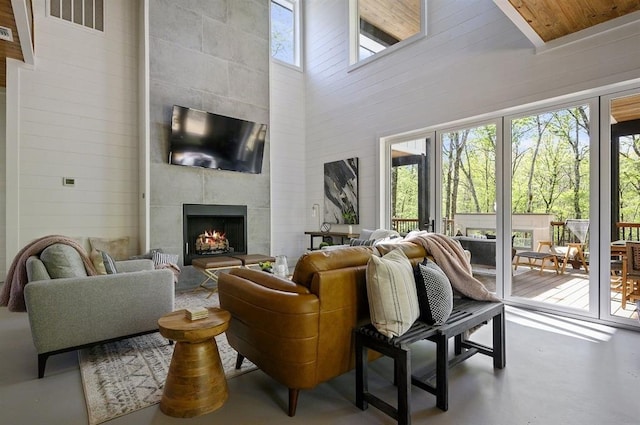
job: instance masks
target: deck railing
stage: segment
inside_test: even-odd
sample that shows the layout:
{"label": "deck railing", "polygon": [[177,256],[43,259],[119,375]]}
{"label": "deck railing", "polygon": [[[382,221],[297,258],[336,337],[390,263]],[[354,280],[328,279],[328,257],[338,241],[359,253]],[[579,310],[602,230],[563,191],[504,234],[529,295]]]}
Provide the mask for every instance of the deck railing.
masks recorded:
{"label": "deck railing", "polygon": [[420,228],[418,219],[408,218],[392,218],[391,222],[392,228],[401,234],[406,234],[413,230],[417,230]]}

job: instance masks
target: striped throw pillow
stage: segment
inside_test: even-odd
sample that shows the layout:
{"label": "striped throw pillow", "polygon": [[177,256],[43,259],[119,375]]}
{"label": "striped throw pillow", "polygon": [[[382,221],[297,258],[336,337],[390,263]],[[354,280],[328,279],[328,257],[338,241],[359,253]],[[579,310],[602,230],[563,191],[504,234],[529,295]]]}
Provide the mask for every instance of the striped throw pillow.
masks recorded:
{"label": "striped throw pillow", "polygon": [[156,251],[153,254],[153,260],[154,264],[156,267],[163,264],[176,264],[177,266],[178,259],[178,255],[176,254],[164,253]]}
{"label": "striped throw pillow", "polygon": [[405,333],[418,318],[420,313],[412,265],[404,252],[400,249],[394,249],[382,257],[372,256],[368,262],[366,272],[366,284],[371,320],[375,328],[382,334],[390,338],[396,337]]}

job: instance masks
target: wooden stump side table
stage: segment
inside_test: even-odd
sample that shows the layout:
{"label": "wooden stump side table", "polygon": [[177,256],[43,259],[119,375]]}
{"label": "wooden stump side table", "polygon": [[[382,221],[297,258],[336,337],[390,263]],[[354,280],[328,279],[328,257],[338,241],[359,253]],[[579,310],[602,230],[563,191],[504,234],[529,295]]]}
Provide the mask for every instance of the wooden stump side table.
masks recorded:
{"label": "wooden stump side table", "polygon": [[160,405],[160,410],[169,416],[186,418],[202,415],[213,411],[221,407],[228,398],[227,384],[225,374],[214,337],[225,331],[228,327],[231,316],[228,311],[217,308],[208,308],[208,318],[190,321],[185,314],[185,310],[178,310],[161,317],[158,322],[160,332],[163,336],[176,342]]}

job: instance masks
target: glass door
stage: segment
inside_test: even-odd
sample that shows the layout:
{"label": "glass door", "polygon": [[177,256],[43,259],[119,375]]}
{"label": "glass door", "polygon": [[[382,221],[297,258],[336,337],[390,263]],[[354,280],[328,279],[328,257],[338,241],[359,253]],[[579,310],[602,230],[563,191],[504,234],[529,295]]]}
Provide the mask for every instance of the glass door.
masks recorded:
{"label": "glass door", "polygon": [[602,222],[603,236],[600,249],[607,254],[601,272],[601,289],[602,299],[609,301],[603,303],[601,315],[617,322],[621,322],[638,326],[638,304],[640,300],[640,269],[635,252],[640,252],[640,165],[640,90],[635,90],[603,97],[601,104],[601,111],[603,150],[602,173],[605,178],[600,192],[610,196],[603,200],[604,205],[611,205],[602,213]]}
{"label": "glass door", "polygon": [[499,127],[496,121],[462,128],[447,129],[436,133],[439,143],[437,156],[439,160],[436,187],[438,191],[439,207],[435,231],[448,235],[457,240],[469,254],[474,277],[483,282],[489,291],[496,291],[497,271],[496,264],[500,249],[500,233],[498,223],[497,175],[496,148]]}
{"label": "glass door", "polygon": [[590,102],[531,112],[506,119],[510,153],[510,196],[511,278],[506,293],[507,297],[528,304],[585,315],[597,315],[597,291],[591,291],[590,275],[598,262],[592,261],[593,243],[598,237],[593,224],[598,209],[591,206],[591,178],[593,170],[597,170],[597,153],[592,150],[592,138],[597,140],[597,119],[594,127],[592,115],[595,108]]}
{"label": "glass door", "polygon": [[414,138],[394,140],[386,143],[383,157],[386,171],[385,176],[385,190],[383,194],[386,207],[380,223],[385,223],[383,227],[395,230],[404,235],[414,230],[433,230],[433,214],[432,207],[433,197],[430,185],[432,172],[429,159],[431,155],[431,136],[417,136]]}

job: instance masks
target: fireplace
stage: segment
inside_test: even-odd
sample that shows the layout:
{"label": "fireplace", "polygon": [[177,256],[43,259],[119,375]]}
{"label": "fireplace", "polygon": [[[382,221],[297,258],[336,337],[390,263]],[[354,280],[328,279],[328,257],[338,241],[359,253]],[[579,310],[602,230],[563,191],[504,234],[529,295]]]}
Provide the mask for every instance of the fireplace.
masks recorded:
{"label": "fireplace", "polygon": [[243,205],[217,205],[195,204],[183,204],[183,227],[184,265],[191,265],[193,259],[214,256],[238,254],[247,254],[247,207]]}

